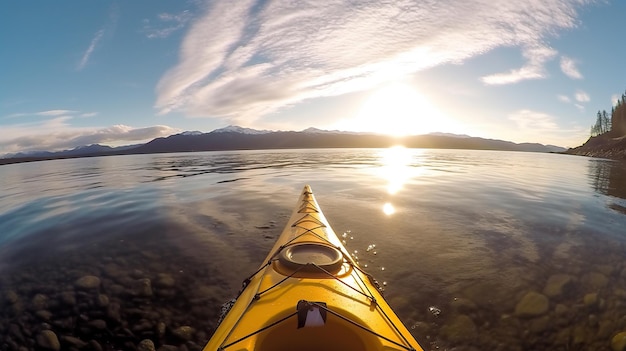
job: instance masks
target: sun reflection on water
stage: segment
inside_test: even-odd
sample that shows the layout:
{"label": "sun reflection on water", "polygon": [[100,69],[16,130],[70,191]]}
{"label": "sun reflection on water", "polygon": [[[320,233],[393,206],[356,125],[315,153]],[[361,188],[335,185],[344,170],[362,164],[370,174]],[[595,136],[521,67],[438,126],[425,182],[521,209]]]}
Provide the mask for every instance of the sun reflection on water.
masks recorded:
{"label": "sun reflection on water", "polygon": [[412,164],[416,153],[422,153],[422,150],[410,149],[400,145],[386,149],[380,153],[380,158],[382,165],[379,171],[380,176],[387,181],[387,192],[391,195],[397,194],[411,178],[418,176],[421,172],[420,167],[413,167]]}
{"label": "sun reflection on water", "polygon": [[395,209],[393,205],[390,203],[388,202],[383,205],[383,211],[387,216],[391,215],[395,213]]}

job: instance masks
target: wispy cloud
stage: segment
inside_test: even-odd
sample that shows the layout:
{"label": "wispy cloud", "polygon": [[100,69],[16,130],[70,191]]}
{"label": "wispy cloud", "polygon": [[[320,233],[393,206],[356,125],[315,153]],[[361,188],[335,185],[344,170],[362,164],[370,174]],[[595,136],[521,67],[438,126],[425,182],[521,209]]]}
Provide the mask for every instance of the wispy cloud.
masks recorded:
{"label": "wispy cloud", "polygon": [[523,56],[527,59],[527,63],[522,67],[518,69],[514,69],[508,72],[495,74],[483,77],[481,79],[485,84],[494,85],[500,85],[516,83],[524,80],[539,79],[545,78],[547,76],[547,72],[545,68],[545,63],[553,59],[557,55],[557,51],[547,46],[537,46],[535,47],[523,49]]}
{"label": "wispy cloud", "polygon": [[509,115],[509,119],[515,122],[517,126],[524,130],[531,130],[539,132],[544,131],[554,131],[559,129],[559,125],[555,121],[554,117],[545,113],[529,110],[523,109]]}
{"label": "wispy cloud", "polygon": [[566,103],[570,103],[571,101],[570,97],[569,97],[566,95],[557,95],[557,99],[562,102]]}
{"label": "wispy cloud", "polygon": [[578,90],[575,94],[575,98],[577,102],[584,103],[589,102],[591,99],[589,95],[589,94],[584,91],[580,90]]}
{"label": "wispy cloud", "polygon": [[100,29],[102,30],[97,31],[93,38],[92,38],[91,42],[89,46],[82,56],[82,57],[77,67],[77,70],[80,71],[85,67],[89,60],[98,43],[101,39],[104,33],[104,29]]}
{"label": "wispy cloud", "polygon": [[92,55],[106,32],[110,36],[115,31],[117,24],[119,16],[119,8],[117,4],[113,4],[109,9],[107,20],[104,26],[94,34],[90,43],[88,47],[83,54],[76,68],[77,71],[82,71],[88,63]]}
{"label": "wispy cloud", "polygon": [[591,98],[588,93],[582,90],[577,90],[572,97],[565,95],[557,95],[558,100],[565,103],[571,104],[579,110],[579,111],[584,112],[585,110],[585,106],[584,104],[590,102]]}
{"label": "wispy cloud", "polygon": [[564,56],[562,56],[560,62],[560,67],[563,73],[569,77],[573,79],[583,79],[583,77],[577,67],[577,62],[574,60],[568,57]]}
{"label": "wispy cloud", "polygon": [[520,68],[483,77],[486,84],[504,84],[546,77],[545,63],[558,55],[546,42],[561,30],[576,27],[578,8],[593,1],[582,0],[470,1],[402,1],[384,2],[373,0],[350,2],[337,0],[303,3],[284,0],[265,2],[243,0],[238,2],[222,1],[209,1],[206,13],[193,20],[180,48],[180,61],[162,77],[157,87],[156,107],[164,114],[177,109],[191,116],[226,117],[236,121],[249,121],[306,99],[337,95],[371,88],[386,80],[411,74],[431,67],[448,63],[458,63],[500,47],[519,47],[527,63]]}
{"label": "wispy cloud", "polygon": [[59,116],[71,114],[75,113],[77,111],[69,110],[46,110],[48,111],[43,111],[35,113],[35,115],[42,116]]}
{"label": "wispy cloud", "polygon": [[14,113],[5,117],[6,118],[14,118],[30,116],[49,117],[68,115],[74,114],[77,111],[69,110],[45,110],[47,111],[43,111],[28,113],[30,112],[24,112]]}
{"label": "wispy cloud", "polygon": [[143,22],[143,31],[149,39],[162,39],[168,37],[175,32],[184,28],[193,17],[192,12],[187,10],[182,12],[174,14],[170,13],[162,13],[158,15],[156,20],[145,19]]}

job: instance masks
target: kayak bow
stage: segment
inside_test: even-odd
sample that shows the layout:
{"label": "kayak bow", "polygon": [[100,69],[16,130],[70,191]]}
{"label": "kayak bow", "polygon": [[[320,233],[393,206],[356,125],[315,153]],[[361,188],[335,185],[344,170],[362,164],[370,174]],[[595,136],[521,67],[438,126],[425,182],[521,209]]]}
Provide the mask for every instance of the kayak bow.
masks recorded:
{"label": "kayak bow", "polygon": [[361,269],[332,230],[313,195],[311,188],[306,185],[287,225],[260,268],[245,281],[238,297],[219,325],[203,351],[232,350],[278,351],[291,349],[312,350],[421,350],[422,349],[381,295],[379,286],[373,277]]}

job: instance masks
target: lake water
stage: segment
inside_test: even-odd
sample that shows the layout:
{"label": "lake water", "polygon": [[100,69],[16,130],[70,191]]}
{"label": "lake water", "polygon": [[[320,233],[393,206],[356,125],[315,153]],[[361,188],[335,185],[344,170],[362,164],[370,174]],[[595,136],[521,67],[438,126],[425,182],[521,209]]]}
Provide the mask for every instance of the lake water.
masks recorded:
{"label": "lake water", "polygon": [[385,297],[426,350],[610,350],[613,336],[626,331],[626,163],[566,155],[510,152],[392,148],[215,152],[100,157],[5,165],[0,170],[0,350],[37,349],[57,339],[63,349],[134,349],[146,338],[165,350],[199,350],[211,335],[222,304],[237,294],[241,281],[260,265],[288,218],[304,184],[310,184],[325,215],[337,234],[346,233],[347,247],[386,288]]}

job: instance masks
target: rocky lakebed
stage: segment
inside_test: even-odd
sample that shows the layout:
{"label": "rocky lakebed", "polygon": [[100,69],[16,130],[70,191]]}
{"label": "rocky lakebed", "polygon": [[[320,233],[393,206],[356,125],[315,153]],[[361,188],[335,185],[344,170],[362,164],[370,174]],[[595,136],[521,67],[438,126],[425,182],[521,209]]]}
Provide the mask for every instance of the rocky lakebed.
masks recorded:
{"label": "rocky lakebed", "polygon": [[[216,267],[199,262],[196,257],[173,253],[172,247],[144,241],[118,240],[111,244],[100,244],[88,249],[67,251],[63,254],[41,252],[37,257],[22,261],[19,254],[0,277],[0,350],[22,351],[33,350],[124,350],[197,351],[203,348],[215,328],[223,304],[233,297],[237,290]],[[626,351],[626,264],[622,260],[624,247],[616,244],[613,251],[597,253],[594,260],[584,259],[589,253],[580,254],[580,259],[567,259],[545,271],[539,263],[519,277],[508,277],[520,282],[513,290],[495,280],[466,282],[453,292],[443,292],[425,284],[409,296],[395,293],[391,281],[389,301],[425,350],[477,351],[482,350],[589,350]],[[273,235],[267,234],[264,240],[273,241]]]}
{"label": "rocky lakebed", "polygon": [[[3,274],[0,280],[0,350],[135,350],[190,351],[201,350],[207,342],[219,316],[221,306],[226,300],[227,289],[219,288],[222,282],[212,277],[218,276],[207,268],[190,259],[180,256],[170,263],[167,250],[150,250],[150,243],[131,243],[120,240],[114,248],[98,246],[97,250],[80,251],[59,256],[52,255],[17,266],[11,274]],[[140,244],[145,250],[137,249]]]}

